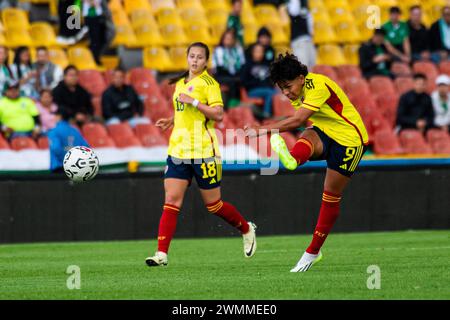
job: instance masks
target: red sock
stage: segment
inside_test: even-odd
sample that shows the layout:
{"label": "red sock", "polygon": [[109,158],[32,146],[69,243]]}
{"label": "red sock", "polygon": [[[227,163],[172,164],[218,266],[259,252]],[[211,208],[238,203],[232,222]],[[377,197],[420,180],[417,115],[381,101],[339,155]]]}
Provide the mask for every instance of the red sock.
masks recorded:
{"label": "red sock", "polygon": [[312,241],[306,251],[311,254],[317,254],[320,250],[327,237],[333,226],[339,214],[341,196],[325,191],[324,190],[322,203],[317,224],[314,232]]}
{"label": "red sock", "polygon": [[237,210],[233,205],[227,202],[223,202],[222,200],[218,200],[208,205],[207,206],[208,211],[215,214],[223,219],[231,225],[239,230],[243,234],[247,233],[249,229],[249,226],[247,222]]}
{"label": "red sock", "polygon": [[308,140],[304,138],[300,138],[296,143],[290,152],[290,153],[297,161],[298,165],[304,164],[312,155],[314,150],[313,144]]}
{"label": "red sock", "polygon": [[160,221],[158,235],[158,251],[161,251],[167,253],[172,239],[176,229],[177,220],[180,209],[174,205],[166,204],[163,207],[163,212]]}

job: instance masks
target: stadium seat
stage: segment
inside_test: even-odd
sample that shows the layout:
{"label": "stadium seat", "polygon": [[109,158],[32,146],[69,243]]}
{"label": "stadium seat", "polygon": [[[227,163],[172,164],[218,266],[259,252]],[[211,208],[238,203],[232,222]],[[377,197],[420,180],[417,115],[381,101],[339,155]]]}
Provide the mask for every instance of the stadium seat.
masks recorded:
{"label": "stadium seat", "polygon": [[400,132],[399,136],[400,142],[402,146],[406,153],[411,154],[429,154],[433,153],[431,148],[426,142],[421,132],[417,130],[411,129],[405,129]]}
{"label": "stadium seat", "polygon": [[241,102],[253,104],[257,106],[263,106],[264,104],[264,100],[263,98],[255,97],[249,97],[247,91],[244,87],[241,87],[240,90],[240,96]]}
{"label": "stadium seat", "polygon": [[446,75],[450,76],[450,61],[446,60],[448,61],[441,61],[439,65],[439,72],[442,74],[448,74]]}
{"label": "stadium seat", "polygon": [[370,88],[367,81],[363,78],[349,78],[345,80],[344,85],[345,92],[349,95],[354,96],[366,96],[371,95]]}
{"label": "stadium seat", "polygon": [[182,46],[174,46],[169,48],[169,52],[168,52],[171,63],[171,70],[175,71],[179,71],[186,70],[187,66],[187,60],[186,47]]}
{"label": "stadium seat", "polygon": [[429,129],[426,134],[426,139],[435,154],[450,154],[450,137],[449,133],[443,130],[439,129]]}
{"label": "stadium seat", "polygon": [[183,26],[183,22],[181,17],[177,10],[174,8],[162,8],[155,15],[159,26],[161,27],[167,25],[174,25]]}
{"label": "stadium seat", "polygon": [[224,24],[210,24],[210,29],[212,40],[215,44],[219,44],[220,40],[222,35],[226,29],[226,25]]}
{"label": "stadium seat", "polygon": [[291,42],[288,36],[285,32],[283,26],[279,24],[267,24],[266,26],[270,31],[272,35],[272,44],[275,45],[287,45]]}
{"label": "stadium seat", "polygon": [[45,22],[35,22],[31,24],[29,32],[32,39],[33,45],[35,47],[43,46],[47,47],[51,47],[57,45],[55,32],[51,25]]}
{"label": "stadium seat", "polygon": [[38,148],[34,140],[28,137],[18,137],[13,139],[12,140],[10,144],[11,144],[11,149],[17,151],[23,150],[26,149],[38,149]]}
{"label": "stadium seat", "polygon": [[333,28],[330,24],[322,21],[318,21],[314,22],[314,43],[319,45],[323,44],[327,44],[336,43],[337,41],[337,37]]}
{"label": "stadium seat", "polygon": [[122,123],[110,125],[106,127],[111,137],[115,142],[117,147],[120,148],[138,146],[142,145],[138,138],[135,135],[128,123],[122,121]]}
{"label": "stadium seat", "polygon": [[124,10],[125,9],[115,9],[117,10],[112,10],[112,20],[116,28],[120,26],[131,26],[129,18],[127,14]]}
{"label": "stadium seat", "polygon": [[173,97],[173,95],[175,91],[175,85],[173,84],[169,84],[169,79],[164,79],[166,80],[161,81],[160,85],[160,89],[161,93],[166,100],[171,101]]}
{"label": "stadium seat", "polygon": [[348,64],[356,66],[360,65],[359,64],[359,55],[358,51],[360,47],[360,45],[358,44],[345,44],[343,47],[343,53],[346,60]]}
{"label": "stadium seat", "polygon": [[423,73],[427,78],[427,89],[428,93],[430,93],[435,89],[436,85],[435,86],[435,81],[439,74],[438,70],[434,63],[426,61],[418,61],[413,64],[413,72],[416,73]]}
{"label": "stadium seat", "polygon": [[403,150],[398,139],[398,138],[395,134],[392,129],[385,129],[377,131],[373,136],[374,148],[375,154],[380,155],[399,155],[403,153]]}
{"label": "stadium seat", "polygon": [[[135,33],[132,28],[131,25],[116,25],[115,28],[116,33],[112,43],[111,45],[112,47],[121,46],[133,47],[137,46],[138,40]],[[139,29],[140,25],[135,28]]]}
{"label": "stadium seat", "polygon": [[171,103],[170,105],[163,97],[157,95],[151,95],[145,102],[145,107],[146,115],[150,118],[153,123],[156,123],[159,119],[172,117],[174,114],[174,110]]}
{"label": "stadium seat", "polygon": [[204,11],[204,8],[202,2],[199,0],[176,0],[176,4],[177,8],[182,9],[188,9],[192,8]]}
{"label": "stadium seat", "polygon": [[32,46],[33,42],[31,37],[28,31],[28,29],[18,28],[8,28],[5,32],[6,43],[7,43],[9,48],[13,48],[21,46],[25,46],[28,47]]}
{"label": "stadium seat", "polygon": [[399,97],[397,94],[386,94],[382,95],[378,95],[376,98],[378,109],[391,126],[391,128],[393,128],[395,124],[397,116],[397,112]]}
{"label": "stadium seat", "polygon": [[154,125],[152,124],[138,124],[135,128],[136,135],[144,147],[163,146],[167,145],[167,141],[166,140],[161,134],[161,130]]}
{"label": "stadium seat", "polygon": [[347,64],[341,48],[337,45],[329,44],[325,44],[318,47],[318,55],[317,64],[323,64],[323,65],[327,64],[331,66],[335,66],[340,65]]}
{"label": "stadium seat", "polygon": [[295,112],[295,110],[291,104],[289,99],[285,96],[282,94],[277,94],[273,96],[273,117],[277,118],[278,117],[287,117],[292,116]]}
{"label": "stadium seat", "polygon": [[174,1],[172,0],[150,0],[153,11],[156,12],[157,12],[162,9],[168,8],[173,9],[176,7]]}
{"label": "stadium seat", "polygon": [[362,37],[359,31],[356,26],[355,27],[354,21],[341,21],[334,23],[334,28],[337,38],[342,43],[358,43],[360,42]]}
{"label": "stadium seat", "polygon": [[374,109],[377,108],[377,104],[375,99],[371,93],[370,93],[366,95],[357,94],[355,95],[347,94],[348,97],[357,110],[361,110],[361,108],[370,108]]}
{"label": "stadium seat", "polygon": [[[225,29],[226,27],[229,13],[228,12],[221,9],[207,9],[207,15],[206,13],[210,25],[223,25]],[[222,2],[220,1],[213,1],[216,2]]]}
{"label": "stadium seat", "polygon": [[143,50],[143,64],[144,68],[146,68],[161,71],[159,72],[164,72],[170,69],[171,63],[168,53],[163,47],[150,47]]}
{"label": "stadium seat", "polygon": [[135,85],[144,83],[157,87],[157,82],[153,74],[151,69],[144,68],[140,67],[136,67],[129,70],[128,75],[130,84]]}
{"label": "stadium seat", "polygon": [[97,65],[90,50],[88,48],[84,47],[72,47],[68,49],[68,55],[69,63],[74,65],[80,70],[84,70],[89,69],[94,70],[98,69]]}
{"label": "stadium seat", "polygon": [[146,9],[134,9],[130,14],[130,22],[133,29],[138,27],[142,25],[146,25],[150,27],[157,28],[158,26],[153,14],[150,10]]}
{"label": "stadium seat", "polygon": [[152,27],[144,24],[139,26],[134,29],[134,32],[136,36],[136,45],[140,47],[145,47],[158,46],[162,45],[164,41],[163,40],[162,36],[158,28]]}
{"label": "stadium seat", "polygon": [[101,96],[106,89],[107,87],[103,76],[101,72],[97,70],[80,70],[79,75],[79,81],[81,86],[82,86],[90,93],[94,96]]}
{"label": "stadium seat", "polygon": [[0,150],[10,149],[10,147],[7,141],[3,136],[4,135],[0,135]]}
{"label": "stadium seat", "polygon": [[250,24],[257,24],[257,20],[254,13],[253,8],[251,5],[249,5],[247,1],[244,1],[243,3],[243,7],[241,15],[241,19],[242,23],[244,26]]}
{"label": "stadium seat", "polygon": [[354,65],[339,65],[341,66],[336,66],[335,70],[338,78],[343,80],[351,78],[357,78],[361,79],[362,78],[362,74],[360,68]]}
{"label": "stadium seat", "polygon": [[57,48],[49,48],[49,60],[64,69],[69,63],[66,53],[63,49]]}
{"label": "stadium seat", "polygon": [[9,7],[10,8],[6,8],[2,9],[1,13],[3,26],[7,29],[22,29],[26,30],[30,27],[29,22],[27,11],[26,11],[22,9]]}
{"label": "stadium seat", "polygon": [[199,24],[191,23],[183,28],[187,37],[189,43],[199,42],[203,42],[209,46],[213,46],[217,44],[217,43],[213,38],[210,33],[208,28],[203,25]]}
{"label": "stadium seat", "polygon": [[140,9],[140,10],[144,9],[145,10],[152,10],[152,9],[148,0],[123,0],[124,5],[123,6],[124,9],[127,14],[130,14],[132,11]]}
{"label": "stadium seat", "polygon": [[84,137],[85,136],[93,136],[93,135],[101,137],[108,137],[108,134],[105,127],[101,124],[96,122],[90,122],[92,123],[87,123],[82,126],[81,131]]}
{"label": "stadium seat", "polygon": [[183,25],[187,27],[192,24],[204,27],[204,28],[208,28],[209,24],[205,12],[202,8],[190,7],[188,8],[184,8],[179,10],[179,16],[181,17]]}
{"label": "stadium seat", "polygon": [[394,83],[398,94],[401,95],[413,89],[414,87],[414,82],[412,78],[413,77],[399,77],[394,80]]}
{"label": "stadium seat", "polygon": [[256,25],[246,25],[244,29],[244,43],[247,45],[251,44],[256,42],[257,38],[257,34],[259,29],[259,26],[255,24]]}
{"label": "stadium seat", "polygon": [[230,11],[231,7],[228,1],[216,1],[206,0],[202,0],[203,7],[208,11],[211,10],[221,10],[227,13],[227,15]]}
{"label": "stadium seat", "polygon": [[412,75],[412,71],[409,65],[406,63],[396,61],[392,63],[390,71],[397,77],[408,77]]}
{"label": "stadium seat", "polygon": [[49,149],[49,141],[47,136],[40,136],[37,141],[37,145],[39,149],[44,150]]}
{"label": "stadium seat", "polygon": [[254,117],[252,111],[249,107],[241,106],[239,106],[228,110],[228,114],[230,118],[233,122],[237,128],[244,128],[244,126],[249,125],[253,125],[258,123],[256,119]]}
{"label": "stadium seat", "polygon": [[3,32],[4,31],[0,31],[0,45],[5,46],[6,46],[6,38]]}
{"label": "stadium seat", "polygon": [[368,132],[370,142],[373,142],[374,135],[377,131],[387,129],[391,129],[391,127],[387,121],[382,115],[380,111],[376,108],[364,106],[357,108],[360,114]]}
{"label": "stadium seat", "polygon": [[395,88],[393,84],[393,82],[389,77],[383,76],[374,76],[369,79],[369,85],[372,93],[377,96],[381,95],[390,94],[395,94]]}
{"label": "stadium seat", "polygon": [[168,24],[170,25],[164,25],[160,27],[160,32],[162,37],[162,41],[164,45],[169,47],[174,46],[184,45],[188,44],[189,41],[185,34],[184,30],[183,29],[180,25],[172,24]]}
{"label": "stadium seat", "polygon": [[319,21],[324,23],[331,24],[332,22],[330,15],[329,15],[327,10],[313,8],[312,10],[311,8],[311,12],[313,19],[313,21]]}
{"label": "stadium seat", "polygon": [[226,112],[223,114],[223,118],[222,121],[218,122],[215,123],[215,128],[220,131],[221,131],[224,140],[226,137],[226,130],[229,129],[236,129],[236,127],[235,125],[227,113]]}
{"label": "stadium seat", "polygon": [[322,74],[327,76],[333,80],[336,81],[338,80],[338,76],[335,70],[332,66],[328,65],[317,65],[313,66],[311,71],[314,73],[317,73]]}
{"label": "stadium seat", "polygon": [[85,138],[90,145],[94,148],[107,147],[115,147],[115,143],[111,138],[103,125],[99,123],[87,123],[82,128],[82,133]]}
{"label": "stadium seat", "polygon": [[281,20],[277,9],[274,5],[266,4],[261,4],[260,5],[256,5],[253,9],[254,15],[259,25],[277,25],[282,26]]}

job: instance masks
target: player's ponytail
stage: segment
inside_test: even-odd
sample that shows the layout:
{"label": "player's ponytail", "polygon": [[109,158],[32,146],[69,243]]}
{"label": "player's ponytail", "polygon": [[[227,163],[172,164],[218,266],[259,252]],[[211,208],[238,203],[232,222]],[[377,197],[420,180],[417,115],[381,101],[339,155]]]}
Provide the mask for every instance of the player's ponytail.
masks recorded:
{"label": "player's ponytail", "polygon": [[[187,49],[186,54],[189,55],[190,49],[194,47],[198,47],[203,48],[205,52],[206,59],[208,62],[210,55],[210,51],[207,45],[201,42],[196,42],[189,45],[189,47]],[[169,80],[169,84],[174,84],[179,81],[179,80],[188,76],[189,74],[189,70],[188,70],[177,76],[170,79]]]}

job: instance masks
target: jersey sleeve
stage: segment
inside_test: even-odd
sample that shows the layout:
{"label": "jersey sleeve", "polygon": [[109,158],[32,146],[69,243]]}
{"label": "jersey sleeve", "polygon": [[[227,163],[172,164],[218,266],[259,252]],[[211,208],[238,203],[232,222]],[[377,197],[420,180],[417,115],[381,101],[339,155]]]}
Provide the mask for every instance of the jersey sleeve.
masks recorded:
{"label": "jersey sleeve", "polygon": [[212,85],[207,86],[206,93],[207,104],[211,107],[219,106],[219,105],[223,106],[223,102],[219,84],[215,83]]}
{"label": "jersey sleeve", "polygon": [[301,107],[311,110],[315,112],[319,111],[322,105],[327,101],[331,94],[330,93],[324,82],[320,81],[318,82],[311,80],[308,84],[308,78],[305,84],[306,87],[304,99],[302,103]]}

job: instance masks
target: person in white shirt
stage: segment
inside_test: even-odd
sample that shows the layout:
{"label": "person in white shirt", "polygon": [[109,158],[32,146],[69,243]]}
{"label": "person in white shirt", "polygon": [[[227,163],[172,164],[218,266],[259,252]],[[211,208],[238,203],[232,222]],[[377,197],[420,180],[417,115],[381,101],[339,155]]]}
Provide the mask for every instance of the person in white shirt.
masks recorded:
{"label": "person in white shirt", "polygon": [[450,77],[444,74],[437,77],[436,82],[437,88],[431,95],[435,116],[434,122],[435,126],[439,127],[445,130],[449,131],[450,127],[450,93],[449,89],[450,85]]}

